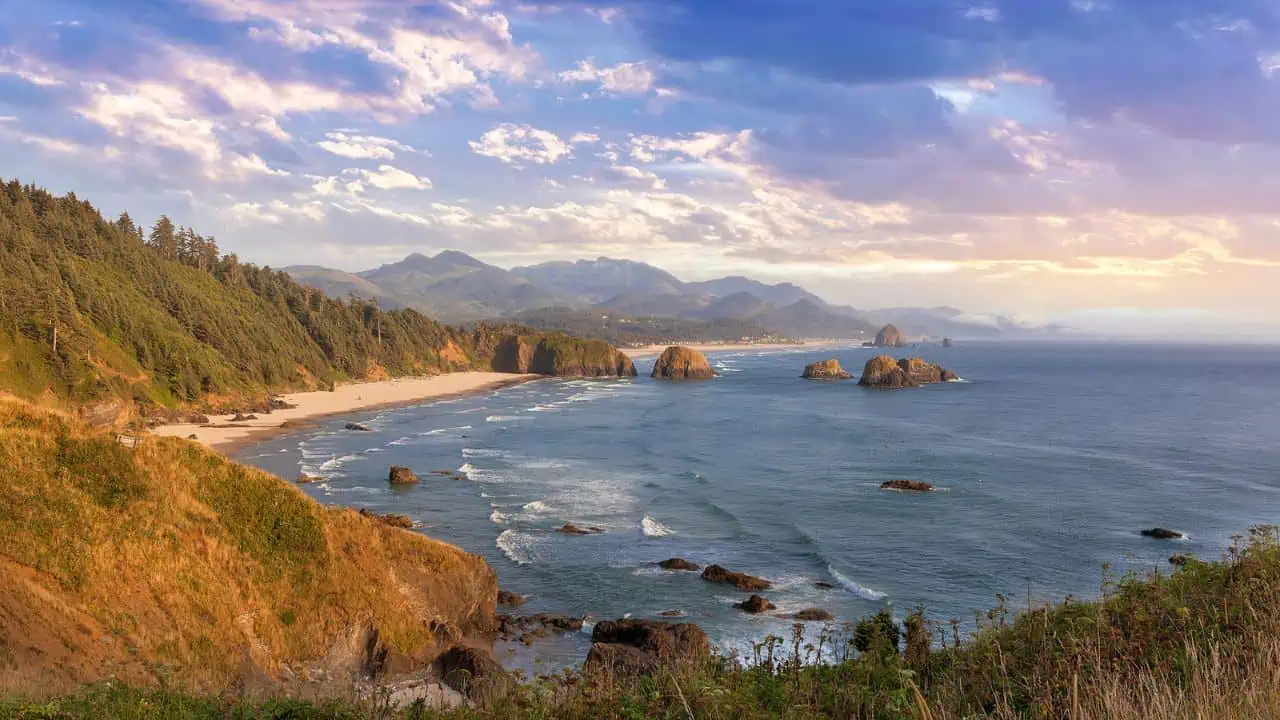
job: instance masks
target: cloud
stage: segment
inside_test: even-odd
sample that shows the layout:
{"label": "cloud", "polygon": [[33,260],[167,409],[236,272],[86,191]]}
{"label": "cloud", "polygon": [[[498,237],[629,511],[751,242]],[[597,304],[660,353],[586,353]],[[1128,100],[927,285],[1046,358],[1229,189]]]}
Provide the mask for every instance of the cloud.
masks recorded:
{"label": "cloud", "polygon": [[593,83],[598,85],[603,92],[618,94],[643,94],[653,89],[656,77],[643,62],[623,63],[610,67],[601,68],[596,66],[593,59],[582,60],[575,69],[562,72],[557,77],[564,83]]}
{"label": "cloud", "polygon": [[368,159],[391,160],[396,157],[396,152],[413,152],[412,148],[395,140],[367,135],[350,135],[340,132],[330,132],[325,135],[326,139],[317,143],[317,146],[337,156],[352,159]]}
{"label": "cloud", "polygon": [[507,164],[526,162],[536,164],[553,164],[562,159],[572,157],[572,147],[553,132],[539,129],[526,125],[503,123],[489,130],[477,141],[470,141],[469,145],[473,152],[479,155],[496,158]]}

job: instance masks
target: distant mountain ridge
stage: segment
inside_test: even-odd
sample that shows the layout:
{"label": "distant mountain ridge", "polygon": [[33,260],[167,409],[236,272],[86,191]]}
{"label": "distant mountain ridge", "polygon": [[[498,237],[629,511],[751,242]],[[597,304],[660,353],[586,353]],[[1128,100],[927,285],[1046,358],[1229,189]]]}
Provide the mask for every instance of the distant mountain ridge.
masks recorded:
{"label": "distant mountain ridge", "polygon": [[505,270],[453,249],[431,256],[415,253],[400,261],[353,274],[309,265],[283,268],[298,281],[338,298],[353,294],[373,300],[387,308],[413,308],[452,323],[511,318],[562,324],[572,317],[573,326],[593,326],[590,313],[628,318],[671,319],[681,323],[645,323],[646,328],[677,328],[696,335],[683,340],[718,339],[727,332],[742,331],[745,337],[768,336],[799,338],[868,339],[885,323],[896,323],[910,338],[991,337],[1030,330],[1008,318],[973,316],[951,307],[866,310],[828,304],[823,298],[793,283],[768,284],[742,275],[686,283],[670,273],[643,262],[602,257],[592,260],[556,261]]}

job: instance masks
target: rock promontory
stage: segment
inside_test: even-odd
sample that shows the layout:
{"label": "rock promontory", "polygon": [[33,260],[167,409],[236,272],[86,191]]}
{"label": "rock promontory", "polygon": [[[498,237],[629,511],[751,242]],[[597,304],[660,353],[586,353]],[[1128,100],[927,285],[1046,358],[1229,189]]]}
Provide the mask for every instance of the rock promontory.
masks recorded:
{"label": "rock promontory", "polygon": [[874,344],[875,347],[882,347],[896,348],[905,346],[905,338],[899,329],[894,324],[887,324],[878,332]]}
{"label": "rock promontory", "polygon": [[812,363],[805,367],[802,377],[806,379],[841,380],[846,380],[854,378],[851,372],[845,371],[836,358]]}
{"label": "rock promontory", "polygon": [[863,386],[888,389],[914,387],[926,384],[951,381],[959,378],[956,374],[939,366],[931,364],[919,358],[909,358],[898,360],[886,355],[882,355],[870,359],[865,365],[858,383]]}
{"label": "rock promontory", "polygon": [[633,362],[627,355],[605,341],[576,339],[563,335],[540,336],[510,334],[499,339],[493,349],[492,368],[495,372],[544,375],[559,377],[635,377],[637,373]]}
{"label": "rock promontory", "polygon": [[689,379],[708,379],[716,377],[717,373],[712,369],[705,355],[701,352],[691,348],[680,346],[672,346],[667,348],[657,360],[651,375],[655,378],[674,380]]}

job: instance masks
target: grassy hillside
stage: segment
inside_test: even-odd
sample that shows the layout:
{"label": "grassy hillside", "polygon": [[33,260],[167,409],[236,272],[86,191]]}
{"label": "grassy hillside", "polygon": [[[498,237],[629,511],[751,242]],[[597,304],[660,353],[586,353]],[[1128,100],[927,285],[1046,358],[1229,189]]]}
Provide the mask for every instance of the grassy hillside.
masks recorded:
{"label": "grassy hillside", "polygon": [[[945,720],[968,718],[1057,718],[1073,720],[1181,720],[1220,718],[1275,718],[1280,716],[1280,550],[1274,528],[1259,528],[1221,562],[1192,561],[1168,576],[1128,577],[1106,586],[1101,601],[1070,601],[1013,616],[1003,603],[979,619],[984,627],[970,639],[955,638],[948,624],[933,626],[911,612],[898,627],[886,616],[789,638],[765,638],[742,663],[715,661],[639,679],[596,677],[523,686],[488,708],[439,713],[410,709],[397,715],[355,705],[321,706],[283,701],[262,704],[99,686],[46,705],[0,700],[0,717],[44,718],[151,717],[198,720],[228,717],[277,718],[554,718],[566,720],[653,718],[706,718],[715,720],[851,718]],[[820,652],[829,660],[822,665],[810,662]]]}
{"label": "grassy hillside", "polygon": [[334,678],[359,668],[372,629],[390,661],[406,668],[423,664],[454,642],[493,623],[497,579],[482,559],[409,530],[397,529],[351,510],[323,507],[276,477],[238,465],[185,440],[145,437],[135,448],[122,445],[114,434],[90,431],[67,417],[11,399],[0,401],[0,548],[0,693],[45,694],[111,678],[142,685],[162,684],[194,691],[220,692],[253,677],[266,684],[321,671]]}
{"label": "grassy hillside", "polygon": [[275,391],[322,387],[333,381],[488,368],[491,358],[475,349],[476,334],[449,328],[413,310],[384,311],[368,301],[331,299],[317,290],[300,285],[284,273],[239,262],[235,256],[219,254],[215,240],[160,219],[148,236],[126,215],[108,222],[94,207],[72,195],[61,197],[14,181],[0,187],[0,388],[24,398],[60,402],[69,407],[121,399],[154,406],[231,405]]}

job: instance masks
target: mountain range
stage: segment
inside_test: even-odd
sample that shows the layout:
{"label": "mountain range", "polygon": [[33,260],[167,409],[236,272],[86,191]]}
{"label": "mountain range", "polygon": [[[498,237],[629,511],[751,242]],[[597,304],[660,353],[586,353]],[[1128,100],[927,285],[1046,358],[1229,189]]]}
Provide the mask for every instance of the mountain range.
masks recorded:
{"label": "mountain range", "polygon": [[[626,342],[627,330],[662,327],[688,335],[685,340],[736,340],[744,338],[870,338],[884,323],[896,323],[909,337],[997,337],[1041,330],[995,316],[974,316],[952,307],[863,310],[833,304],[793,283],[768,284],[741,275],[687,283],[668,272],[642,262],[601,257],[595,260],[557,261],[506,270],[451,249],[430,257],[415,253],[398,262],[355,273],[313,266],[298,266],[283,268],[296,280],[338,298],[353,295],[378,302],[384,308],[413,308],[446,322],[461,323],[512,318],[533,326],[594,328],[612,342]],[[655,319],[679,320],[679,324],[655,323]]]}

